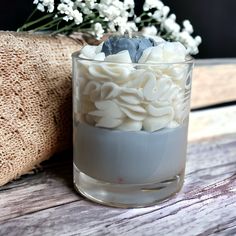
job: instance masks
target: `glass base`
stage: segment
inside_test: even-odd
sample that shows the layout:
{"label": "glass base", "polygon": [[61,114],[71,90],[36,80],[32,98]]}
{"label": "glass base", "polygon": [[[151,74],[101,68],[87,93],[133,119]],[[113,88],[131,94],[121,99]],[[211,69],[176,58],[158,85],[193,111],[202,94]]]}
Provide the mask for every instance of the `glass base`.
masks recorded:
{"label": "glass base", "polygon": [[116,207],[123,208],[145,207],[155,205],[155,204],[168,198],[180,191],[184,181],[184,170],[180,173],[166,180],[160,182],[143,184],[117,184],[100,181],[90,177],[82,172],[74,165],[74,184],[77,191],[87,198],[91,200],[100,204]]}

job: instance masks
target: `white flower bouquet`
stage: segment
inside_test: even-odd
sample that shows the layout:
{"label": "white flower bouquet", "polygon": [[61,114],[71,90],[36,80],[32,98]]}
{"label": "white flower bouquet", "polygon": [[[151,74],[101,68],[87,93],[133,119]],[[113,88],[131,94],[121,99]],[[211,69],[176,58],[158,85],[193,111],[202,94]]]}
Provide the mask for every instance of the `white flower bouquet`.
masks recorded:
{"label": "white flower bouquet", "polygon": [[[104,33],[115,32],[119,31],[119,33],[140,31],[147,35],[158,36],[168,41],[180,41],[187,49],[188,53],[193,55],[198,53],[198,47],[201,42],[201,37],[197,36],[193,37],[193,28],[189,20],[184,20],[182,23],[182,27],[177,23],[175,14],[169,14],[170,8],[164,5],[162,1],[158,0],[145,0],[143,7],[143,11],[141,15],[137,16],[134,11],[135,5],[134,0],[61,0],[57,2],[53,0],[34,0],[33,3],[37,5],[35,10],[24,25],[17,31],[31,31],[35,32],[40,31],[50,31],[54,35],[59,33],[68,35],[76,31],[90,33],[98,39],[102,37]],[[47,13],[40,18],[31,21],[32,17],[37,10]]]}

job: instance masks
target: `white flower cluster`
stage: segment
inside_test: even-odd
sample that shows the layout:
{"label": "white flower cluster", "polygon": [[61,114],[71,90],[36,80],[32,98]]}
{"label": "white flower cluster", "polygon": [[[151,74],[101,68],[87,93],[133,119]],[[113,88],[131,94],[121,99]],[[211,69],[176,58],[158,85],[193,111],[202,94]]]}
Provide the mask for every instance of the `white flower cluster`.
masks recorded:
{"label": "white flower cluster", "polygon": [[34,0],[33,3],[34,4],[38,5],[37,6],[37,9],[40,11],[44,12],[46,7],[47,9],[48,7],[48,12],[52,13],[54,10],[54,0]]}
{"label": "white flower cluster", "polygon": [[61,13],[59,14],[66,15],[63,18],[65,21],[74,20],[75,24],[78,25],[82,23],[83,21],[83,17],[82,13],[77,10],[79,9],[74,9],[74,2],[70,0],[61,0],[61,3],[58,5],[57,10]]}
{"label": "white flower cluster", "polygon": [[[119,32],[123,34],[126,30],[131,31],[137,28],[135,28],[134,24],[127,24],[128,20],[128,18],[133,16],[134,1],[132,0],[126,0],[122,2],[118,0],[101,0],[99,4],[97,5],[97,9],[101,18],[105,18],[103,19],[108,22],[108,31],[116,31],[116,28],[118,28]],[[128,11],[131,10],[130,12]]]}
{"label": "white flower cluster", "polygon": [[143,10],[146,11],[147,11],[154,8],[160,9],[164,7],[164,5],[161,1],[157,0],[146,0],[143,6]]}
{"label": "white flower cluster", "polygon": [[92,10],[95,9],[96,5],[97,6],[96,0],[76,0],[75,2],[75,6],[80,8],[80,9],[83,13],[83,14],[87,15],[92,14]]}
{"label": "white flower cluster", "polygon": [[[178,41],[184,44],[190,54],[198,54],[198,47],[201,42],[201,37],[199,36],[193,37],[193,27],[188,19],[182,22],[182,27],[177,23],[175,14],[169,14],[170,10],[169,6],[165,6],[161,0],[145,0],[143,7],[143,13],[139,16],[134,15],[134,9],[135,5],[134,0],[61,0],[54,4],[54,0],[34,0],[33,3],[37,5],[37,9],[43,12],[47,11],[54,14],[52,17],[66,21],[72,21],[72,23],[59,31],[65,33],[67,29],[69,33],[82,28],[90,29],[92,34],[99,40],[105,32],[114,32],[118,30],[121,34],[128,32],[130,33],[134,31],[142,30],[144,34],[154,36],[159,36],[168,41]],[[59,20],[55,20],[54,27],[55,27]]]}
{"label": "white flower cluster", "polygon": [[[159,34],[157,35],[163,36],[161,31],[165,30],[164,31],[167,36],[167,39],[173,41],[179,41],[184,44],[187,49],[187,52],[191,54],[197,54],[198,52],[198,47],[201,42],[202,41],[200,36],[196,36],[194,39],[191,34],[193,33],[193,27],[190,22],[189,20],[184,20],[183,22],[183,26],[182,30],[181,27],[176,21],[176,16],[177,15],[173,14],[168,15],[170,11],[169,7],[164,5],[161,0],[146,0],[143,6],[143,11],[148,11],[152,9],[156,9],[153,14],[148,12],[148,16],[161,25],[159,26],[160,30],[158,33],[158,29],[154,26],[148,26],[143,28],[143,32],[146,34],[154,35]],[[142,20],[138,18],[138,22],[136,17],[136,24]]]}
{"label": "white flower cluster", "polygon": [[139,30],[134,22],[128,22],[128,18],[134,16],[134,0],[122,0],[124,1],[116,0],[99,0],[101,1],[93,0],[60,0],[60,4],[54,5],[54,0],[34,0],[33,4],[37,4],[37,9],[44,12],[47,7],[49,12],[53,12],[55,7],[57,10],[55,17],[63,16],[63,20],[67,21],[74,21],[75,24],[78,25],[85,22],[87,24],[85,21],[85,18],[90,20],[88,21],[93,24],[91,28],[93,30],[92,34],[96,36],[98,39],[102,37],[105,31],[104,28],[109,32],[113,32],[117,30],[122,34],[127,31],[131,32]]}

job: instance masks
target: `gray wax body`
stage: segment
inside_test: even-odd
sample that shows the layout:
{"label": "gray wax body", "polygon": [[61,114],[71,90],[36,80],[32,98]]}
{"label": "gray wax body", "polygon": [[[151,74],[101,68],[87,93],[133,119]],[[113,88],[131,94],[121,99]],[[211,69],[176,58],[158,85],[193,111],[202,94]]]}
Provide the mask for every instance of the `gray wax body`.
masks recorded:
{"label": "gray wax body", "polygon": [[186,156],[188,121],[185,124],[175,128],[167,128],[151,133],[143,131],[135,132],[112,130],[98,128],[84,124],[75,124],[74,131],[74,163],[78,169],[87,175],[95,179],[111,183],[134,184],[143,184],[162,181],[170,179],[184,171],[185,168]]}

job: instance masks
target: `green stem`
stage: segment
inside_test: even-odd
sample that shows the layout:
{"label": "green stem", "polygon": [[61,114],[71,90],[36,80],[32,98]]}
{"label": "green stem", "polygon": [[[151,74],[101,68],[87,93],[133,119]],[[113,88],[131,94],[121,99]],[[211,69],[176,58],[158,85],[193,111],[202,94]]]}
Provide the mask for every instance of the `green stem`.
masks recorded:
{"label": "green stem", "polygon": [[53,16],[55,14],[51,13],[53,14],[49,14],[42,17],[36,20],[25,24],[20,28],[16,31],[21,31],[27,28],[28,28],[28,27],[40,22],[41,21],[42,21]]}
{"label": "green stem", "polygon": [[[84,22],[77,27],[75,29],[83,27],[87,25],[91,24],[89,21],[88,22]],[[94,23],[96,23],[95,21]]]}
{"label": "green stem", "polygon": [[57,22],[56,29],[57,32],[59,30],[59,26],[60,22],[61,21]]}
{"label": "green stem", "polygon": [[[80,32],[84,32],[89,33],[87,32],[88,28],[83,28],[86,26],[91,24],[90,21],[90,19],[88,19],[86,23],[86,21],[81,24],[77,25],[74,23],[73,23],[58,30],[57,30],[50,35],[55,35],[62,32],[63,33],[68,34],[72,32],[77,32],[75,31],[80,30]],[[99,22],[94,20],[94,23]],[[96,19],[99,20],[99,18]]]}
{"label": "green stem", "polygon": [[52,35],[54,35],[62,32],[73,27],[75,25],[74,21],[73,23],[58,30],[53,32]]}
{"label": "green stem", "polygon": [[[92,24],[90,22],[90,20],[86,22],[84,22],[76,27],[72,29],[75,30],[81,29],[82,31],[82,27]],[[94,20],[93,24],[97,23],[101,23],[103,26],[104,21],[103,21],[98,17],[95,19]],[[84,29],[86,29],[85,27]]]}
{"label": "green stem", "polygon": [[[47,23],[32,30],[34,32],[41,30],[48,29],[52,28],[54,26],[60,22],[63,18],[64,17],[59,17],[57,18],[56,18],[53,20]],[[47,27],[48,26],[50,27]]]}
{"label": "green stem", "polygon": [[144,12],[139,16],[138,17],[142,18],[144,16],[148,14],[145,12]]}
{"label": "green stem", "polygon": [[37,9],[36,7],[26,20],[25,23],[26,23],[30,20],[37,10]]}

